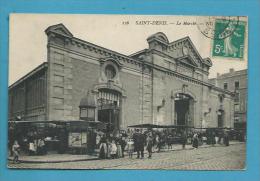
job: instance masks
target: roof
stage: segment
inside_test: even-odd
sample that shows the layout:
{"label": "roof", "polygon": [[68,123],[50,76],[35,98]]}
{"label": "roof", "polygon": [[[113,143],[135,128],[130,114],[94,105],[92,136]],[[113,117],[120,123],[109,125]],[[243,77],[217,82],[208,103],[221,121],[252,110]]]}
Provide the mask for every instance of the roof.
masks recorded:
{"label": "roof", "polygon": [[140,124],[136,125],[132,125],[127,127],[138,128],[193,128],[193,127],[182,125],[162,125],[148,124]]}
{"label": "roof", "polygon": [[48,66],[48,64],[49,63],[45,62],[41,64],[28,73],[24,76],[18,80],[8,87],[8,89],[11,89],[27,79],[31,77],[37,73],[45,68],[49,67]]}
{"label": "roof", "polygon": [[217,75],[217,79],[224,79],[228,77],[232,77],[236,76],[247,75],[247,69],[245,69],[236,71],[234,69],[231,73],[230,71],[226,73],[220,74],[218,77]]}
{"label": "roof", "polygon": [[73,34],[61,23],[59,24],[53,25],[48,27],[45,31],[46,35],[47,34],[52,31],[56,32],[56,33],[71,37],[73,37]]}
{"label": "roof", "polygon": [[168,44],[169,42],[167,37],[164,33],[160,32],[158,32],[148,37],[147,39],[148,43],[151,39],[155,39],[163,43]]}
{"label": "roof", "polygon": [[205,128],[197,127],[182,125],[163,125],[147,124],[139,124],[135,125],[132,125],[127,127],[134,128],[190,128],[194,129],[207,130],[218,130],[229,129],[233,129],[235,128],[223,127],[211,127]]}

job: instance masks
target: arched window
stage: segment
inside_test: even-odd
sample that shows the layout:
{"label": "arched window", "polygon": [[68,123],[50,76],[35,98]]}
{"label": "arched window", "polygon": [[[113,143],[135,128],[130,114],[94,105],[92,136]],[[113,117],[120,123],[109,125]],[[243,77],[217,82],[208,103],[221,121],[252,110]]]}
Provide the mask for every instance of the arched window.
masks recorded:
{"label": "arched window", "polygon": [[105,68],[105,74],[108,79],[113,79],[116,75],[116,69],[113,67],[115,66],[113,66],[109,64],[109,66],[108,64]]}

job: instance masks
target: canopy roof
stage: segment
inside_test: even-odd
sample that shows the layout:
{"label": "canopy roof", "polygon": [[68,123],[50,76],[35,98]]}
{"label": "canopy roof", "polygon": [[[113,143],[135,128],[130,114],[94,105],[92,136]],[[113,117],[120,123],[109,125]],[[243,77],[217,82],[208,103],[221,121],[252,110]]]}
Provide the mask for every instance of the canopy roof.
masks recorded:
{"label": "canopy roof", "polygon": [[182,125],[162,125],[148,124],[140,124],[136,125],[132,125],[127,127],[138,128],[195,128],[193,127]]}
{"label": "canopy roof", "polygon": [[59,124],[60,122],[60,124],[65,123],[86,123],[99,124],[103,124],[102,122],[98,121],[93,121],[77,120],[34,120],[30,121],[7,121],[10,123],[15,123],[19,124],[26,123],[55,123]]}
{"label": "canopy roof", "polygon": [[163,125],[147,124],[139,124],[135,125],[131,125],[127,127],[134,128],[189,128],[206,130],[207,129],[233,129],[235,128],[219,127],[213,127],[203,128],[190,126],[182,125]]}

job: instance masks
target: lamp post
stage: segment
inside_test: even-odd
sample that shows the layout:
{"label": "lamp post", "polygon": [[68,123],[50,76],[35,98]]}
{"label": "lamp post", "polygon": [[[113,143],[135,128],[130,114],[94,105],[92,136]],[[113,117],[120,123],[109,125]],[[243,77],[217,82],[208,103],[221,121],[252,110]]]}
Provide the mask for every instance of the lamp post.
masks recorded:
{"label": "lamp post", "polygon": [[94,98],[94,96],[88,91],[87,95],[81,99],[79,107],[80,111],[80,115],[79,116],[81,120],[90,121],[95,121],[95,112],[96,106]]}

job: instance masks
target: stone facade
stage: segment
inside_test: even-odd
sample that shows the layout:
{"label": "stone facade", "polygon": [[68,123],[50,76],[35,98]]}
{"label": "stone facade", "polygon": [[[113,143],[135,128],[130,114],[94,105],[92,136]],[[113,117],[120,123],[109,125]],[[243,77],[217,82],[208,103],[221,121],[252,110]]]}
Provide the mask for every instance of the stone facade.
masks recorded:
{"label": "stone facade", "polygon": [[[88,42],[75,38],[69,30],[61,24],[48,27],[45,31],[48,39],[47,51],[48,55],[47,86],[47,120],[79,120],[79,104],[82,97],[90,90],[95,98],[97,107],[95,120],[100,121],[99,115],[103,106],[109,103],[115,104],[119,111],[118,118],[120,128],[125,128],[130,125],[149,123],[154,124],[172,125],[181,124],[198,127],[233,127],[233,95],[230,91],[219,88],[211,84],[208,79],[209,70],[212,65],[210,58],[202,58],[188,36],[173,42],[169,42],[166,36],[160,32],[153,35],[147,38],[148,48],[128,56],[113,51]],[[222,118],[222,122],[219,126],[219,119],[221,113]]]}

